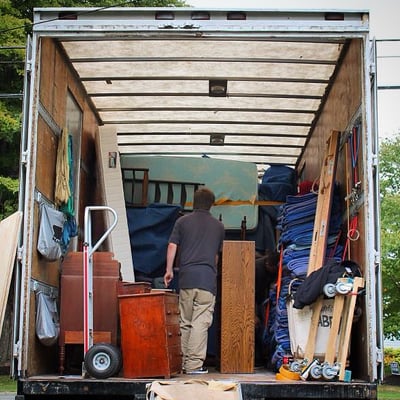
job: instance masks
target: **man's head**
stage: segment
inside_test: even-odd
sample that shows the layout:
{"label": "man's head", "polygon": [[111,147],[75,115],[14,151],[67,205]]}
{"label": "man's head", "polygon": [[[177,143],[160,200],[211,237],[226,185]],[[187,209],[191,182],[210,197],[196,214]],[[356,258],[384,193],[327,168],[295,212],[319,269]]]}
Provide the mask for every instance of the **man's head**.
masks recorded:
{"label": "man's head", "polygon": [[193,208],[193,209],[197,209],[210,210],[215,201],[215,196],[213,192],[209,189],[205,187],[203,187],[199,189],[194,193]]}

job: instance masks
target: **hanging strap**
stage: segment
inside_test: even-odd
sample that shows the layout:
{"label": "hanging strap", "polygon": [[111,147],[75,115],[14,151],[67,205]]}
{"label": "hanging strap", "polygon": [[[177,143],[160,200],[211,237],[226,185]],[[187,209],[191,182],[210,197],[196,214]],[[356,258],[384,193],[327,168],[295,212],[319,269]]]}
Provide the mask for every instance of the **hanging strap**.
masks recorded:
{"label": "hanging strap", "polygon": [[[360,143],[360,125],[357,125],[352,128],[352,133],[350,139],[349,137],[350,152],[352,164],[352,182],[353,186],[352,190],[356,190],[359,186],[358,169],[357,169],[359,153]],[[352,216],[349,216],[347,237],[344,250],[342,259],[345,259],[349,251],[350,242],[358,240],[360,234],[358,228],[358,216],[356,213]],[[351,199],[351,195],[349,192],[348,195]]]}
{"label": "hanging strap", "polygon": [[358,240],[360,235],[358,228],[358,215],[356,214],[351,218],[347,234],[347,238],[345,244],[345,248],[344,248],[342,260],[345,260],[346,258],[349,247],[350,242]]}
{"label": "hanging strap", "polygon": [[278,268],[278,273],[276,285],[277,287],[276,298],[277,303],[280,295],[281,285],[282,272],[283,266],[283,245],[281,245],[280,252]]}

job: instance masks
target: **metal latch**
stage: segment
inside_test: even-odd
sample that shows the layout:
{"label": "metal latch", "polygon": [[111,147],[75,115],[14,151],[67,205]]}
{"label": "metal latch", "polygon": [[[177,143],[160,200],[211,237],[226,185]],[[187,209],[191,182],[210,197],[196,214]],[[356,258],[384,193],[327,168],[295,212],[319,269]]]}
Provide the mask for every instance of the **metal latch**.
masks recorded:
{"label": "metal latch", "polygon": [[378,363],[382,363],[383,361],[383,353],[381,348],[377,348],[376,351],[377,357],[377,361]]}
{"label": "metal latch", "polygon": [[160,29],[199,29],[201,25],[189,23],[186,23],[182,25],[166,24],[157,26]]}
{"label": "metal latch", "polygon": [[200,27],[200,25],[190,24],[192,23],[188,23],[183,25],[179,28],[184,29],[199,29]]}
{"label": "metal latch", "polygon": [[22,152],[21,155],[21,163],[23,164],[27,164],[28,158],[28,151],[26,150]]}
{"label": "metal latch", "polygon": [[160,25],[159,24],[158,29],[177,29],[180,27],[177,25],[169,24],[163,24],[165,25]]}

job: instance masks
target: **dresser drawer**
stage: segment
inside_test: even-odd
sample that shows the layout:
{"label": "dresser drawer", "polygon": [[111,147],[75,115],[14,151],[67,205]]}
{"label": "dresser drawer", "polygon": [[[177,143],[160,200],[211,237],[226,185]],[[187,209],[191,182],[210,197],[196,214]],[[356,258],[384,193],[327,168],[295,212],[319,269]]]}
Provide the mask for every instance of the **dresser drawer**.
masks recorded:
{"label": "dresser drawer", "polygon": [[165,307],[165,315],[166,321],[165,321],[167,325],[172,325],[179,324],[179,307],[176,301],[175,303],[170,302],[166,302]]}
{"label": "dresser drawer", "polygon": [[180,345],[181,338],[181,334],[179,325],[168,325],[167,327],[166,325],[167,345],[168,347],[176,345]]}
{"label": "dresser drawer", "polygon": [[169,362],[171,373],[172,374],[181,372],[182,368],[182,357],[181,348],[179,344],[178,346],[174,346],[169,349]]}

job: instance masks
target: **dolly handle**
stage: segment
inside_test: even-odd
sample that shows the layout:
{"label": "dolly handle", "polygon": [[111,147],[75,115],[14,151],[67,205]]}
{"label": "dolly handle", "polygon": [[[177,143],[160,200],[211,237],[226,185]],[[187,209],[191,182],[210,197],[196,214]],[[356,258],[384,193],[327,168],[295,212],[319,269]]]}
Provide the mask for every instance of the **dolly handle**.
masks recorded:
{"label": "dolly handle", "polygon": [[[89,248],[89,256],[91,256],[98,248],[115,227],[118,221],[118,217],[116,211],[110,207],[106,206],[88,206],[85,208],[84,223],[85,228],[84,237],[84,241],[88,244]],[[109,228],[105,231],[99,240],[92,246],[91,239],[92,241],[91,234],[91,220],[90,215],[91,211],[97,211],[105,210],[111,212],[113,215],[114,219],[112,223]]]}
{"label": "dolly handle", "polygon": [[[89,206],[85,208],[84,223],[83,263],[83,308],[84,345],[84,356],[93,344],[93,260],[92,258],[93,254],[104,241],[116,225],[118,220],[117,213],[111,208],[107,206]],[[97,211],[97,210],[101,211],[105,210],[110,212],[114,215],[114,220],[108,229],[104,233],[94,246],[92,244],[92,228],[91,211]],[[84,376],[84,369],[82,369],[82,373]]]}

